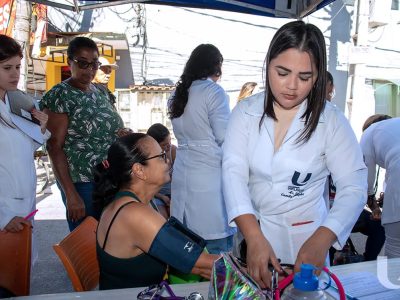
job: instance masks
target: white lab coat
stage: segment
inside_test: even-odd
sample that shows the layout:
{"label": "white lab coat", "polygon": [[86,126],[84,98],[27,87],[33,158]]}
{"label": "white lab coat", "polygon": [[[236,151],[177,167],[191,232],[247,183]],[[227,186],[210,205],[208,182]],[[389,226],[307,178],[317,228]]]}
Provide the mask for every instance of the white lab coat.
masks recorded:
{"label": "white lab coat", "polygon": [[382,224],[386,224],[400,221],[400,188],[399,184],[400,176],[400,117],[379,122],[372,125],[366,129],[361,138],[360,144],[368,170],[368,194],[373,195],[376,172],[376,164],[387,170],[385,180],[386,184],[382,214]]}
{"label": "white lab coat", "polygon": [[210,79],[194,81],[189,90],[189,99],[182,116],[172,119],[173,130],[178,142],[178,146],[175,160],[171,186],[171,215],[183,222],[192,230],[207,240],[221,239],[233,234],[236,230],[229,227],[222,192],[222,146],[230,113],[228,97],[222,87]]}
{"label": "white lab coat", "polygon": [[[276,255],[285,263],[294,263],[301,246],[319,226],[323,225],[333,231],[337,236],[336,248],[343,246],[366,201],[367,172],[357,140],[348,122],[341,112],[328,102],[316,130],[308,142],[296,144],[296,140],[304,127],[304,121],[300,118],[306,108],[306,100],[300,107],[279,149],[274,154],[274,121],[270,118],[265,118],[260,128],[259,124],[263,111],[264,93],[259,93],[238,104],[232,113],[228,126],[224,144],[223,167],[223,186],[229,222],[244,214],[254,214],[259,219],[262,231],[272,246]],[[335,202],[329,213],[324,199],[324,190],[327,176],[331,173],[337,189]],[[313,221],[305,225],[292,226],[295,223]]]}
{"label": "white lab coat", "polygon": [[[40,145],[22,131],[15,127],[11,120],[10,111],[7,96],[6,97],[6,103],[0,100],[0,154],[0,230],[3,230],[13,217],[17,216],[24,217],[34,210],[36,206],[36,173],[34,161],[34,152]],[[32,259],[33,263],[37,253],[33,244]],[[43,136],[45,141],[51,136],[48,131]]]}

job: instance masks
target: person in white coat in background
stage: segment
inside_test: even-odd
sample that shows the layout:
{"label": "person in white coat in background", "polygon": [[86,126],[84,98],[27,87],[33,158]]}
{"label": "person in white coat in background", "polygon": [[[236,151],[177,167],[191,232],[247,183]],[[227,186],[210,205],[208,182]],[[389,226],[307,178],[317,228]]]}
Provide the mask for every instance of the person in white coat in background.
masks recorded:
{"label": "person in white coat in background", "polygon": [[[26,127],[36,127],[31,122],[11,113],[9,99],[7,91],[16,91],[20,75],[21,60],[23,55],[21,46],[13,39],[5,35],[0,35],[0,154],[0,230],[11,232],[18,232],[22,230],[24,225],[31,226],[31,220],[25,219],[36,208],[36,173],[34,161],[34,151],[42,145],[34,140],[28,133],[24,131]],[[48,117],[47,114],[35,109],[30,114],[40,122],[40,128],[36,128],[40,136],[40,129],[43,136],[43,142],[49,138],[50,134],[46,129]],[[32,260],[34,262],[37,252],[33,249]]]}
{"label": "person in white coat in background", "polygon": [[368,191],[369,199],[375,200],[374,186],[376,175],[376,164],[386,170],[385,177],[386,186],[384,196],[381,222],[385,229],[386,242],[385,247],[385,255],[389,258],[400,257],[400,188],[399,184],[400,172],[400,118],[387,119],[382,121],[382,115],[375,115],[372,122],[373,124],[366,128],[361,138],[360,144],[368,170]]}
{"label": "person in white coat in background", "polygon": [[169,102],[169,113],[178,145],[174,167],[171,190],[172,195],[171,214],[186,225],[190,229],[207,240],[207,248],[210,253],[218,254],[222,251],[230,251],[232,247],[234,230],[228,226],[227,216],[222,191],[222,146],[230,113],[228,96],[223,89],[217,82],[222,73],[221,69],[223,60],[221,53],[213,44],[201,44],[195,48],[186,64],[175,91]]}
{"label": "person in white coat in background", "polygon": [[[326,72],[326,52],[324,38],[321,32],[316,26],[298,20],[286,24],[278,30],[271,41],[266,60],[266,93],[260,93],[240,102],[232,112],[225,138],[223,160],[223,184],[229,222],[237,224],[247,243],[247,264],[249,273],[263,288],[271,285],[271,274],[267,267],[270,262],[277,271],[282,270],[278,258],[284,263],[295,264],[294,271],[298,273],[301,263],[308,263],[320,268],[325,264],[330,246],[343,247],[355,222],[366,203],[367,189],[367,172],[357,140],[347,120],[339,110],[325,100]],[[332,209],[328,212],[324,197],[324,188],[328,174],[332,175],[333,181],[338,189]]]}

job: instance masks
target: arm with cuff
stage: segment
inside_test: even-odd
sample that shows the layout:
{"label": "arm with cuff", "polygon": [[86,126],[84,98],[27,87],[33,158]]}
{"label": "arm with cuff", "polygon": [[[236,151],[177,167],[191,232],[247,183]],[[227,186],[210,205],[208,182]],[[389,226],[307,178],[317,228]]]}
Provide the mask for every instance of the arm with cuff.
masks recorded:
{"label": "arm with cuff", "polygon": [[165,222],[156,235],[147,253],[157,258],[184,273],[190,273],[204,249],[206,244],[205,240],[187,228],[172,216],[167,222]]}
{"label": "arm with cuff", "polygon": [[209,279],[214,261],[220,256],[216,255],[208,254],[204,251],[206,244],[205,240],[187,228],[176,219],[172,217],[167,221],[160,215],[146,205],[138,205],[131,213],[130,231],[137,237],[136,246],[152,256],[183,273],[191,273],[199,275]]}

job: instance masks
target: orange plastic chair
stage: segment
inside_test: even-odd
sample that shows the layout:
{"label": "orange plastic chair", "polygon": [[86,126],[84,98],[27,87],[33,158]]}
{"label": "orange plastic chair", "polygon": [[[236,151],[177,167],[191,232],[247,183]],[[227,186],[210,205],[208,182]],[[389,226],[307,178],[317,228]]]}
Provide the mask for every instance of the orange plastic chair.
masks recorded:
{"label": "orange plastic chair", "polygon": [[91,217],[86,217],[84,221],[74,230],[69,234],[58,244],[53,245],[53,248],[59,257],[65,268],[69,276],[75,291],[79,292],[92,290],[97,287],[99,280],[99,269],[96,251],[96,233],[98,221]]}
{"label": "orange plastic chair", "polygon": [[0,231],[0,286],[8,290],[17,296],[25,296],[29,295],[30,289],[31,254],[32,234],[32,228],[29,226],[24,226],[23,230],[17,233],[13,233],[4,231]]}

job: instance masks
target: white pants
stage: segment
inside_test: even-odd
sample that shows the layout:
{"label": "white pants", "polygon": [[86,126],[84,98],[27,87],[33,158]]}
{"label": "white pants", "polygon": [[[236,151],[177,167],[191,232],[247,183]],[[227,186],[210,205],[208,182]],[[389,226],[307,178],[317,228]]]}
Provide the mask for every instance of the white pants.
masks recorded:
{"label": "white pants", "polygon": [[385,249],[385,255],[389,258],[400,258],[400,222],[396,222],[394,223],[384,224],[386,240]]}

